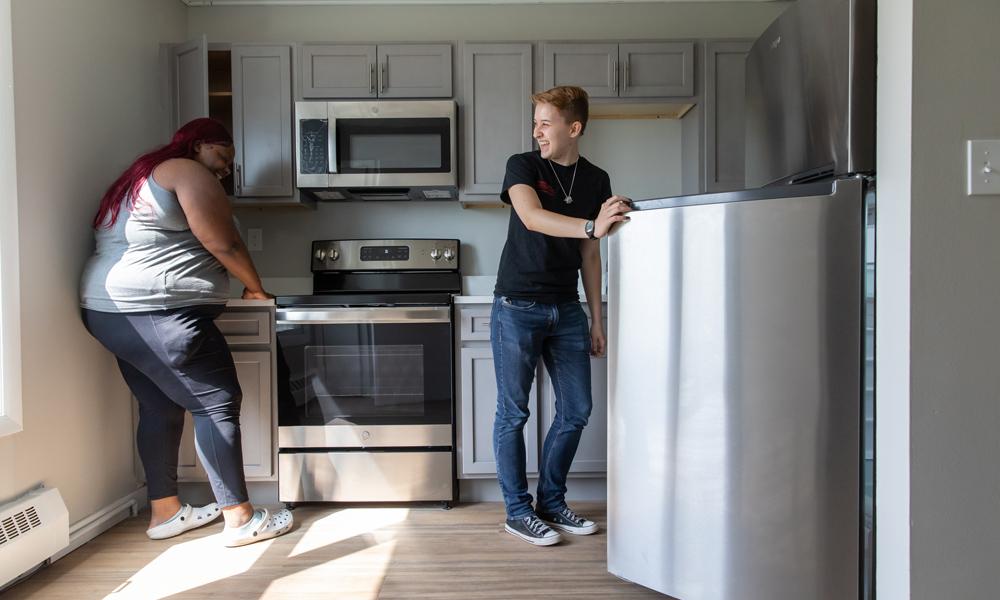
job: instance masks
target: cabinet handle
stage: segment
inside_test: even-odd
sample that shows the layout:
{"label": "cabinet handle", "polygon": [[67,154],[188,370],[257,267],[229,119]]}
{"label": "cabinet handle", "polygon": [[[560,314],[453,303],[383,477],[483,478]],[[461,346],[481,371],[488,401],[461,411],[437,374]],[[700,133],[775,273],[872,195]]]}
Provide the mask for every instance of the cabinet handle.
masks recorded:
{"label": "cabinet handle", "polygon": [[382,93],[385,91],[387,75],[387,63],[380,63],[380,68],[381,72],[380,75],[379,88],[379,92]]}
{"label": "cabinet handle", "polygon": [[613,92],[615,91],[615,75],[616,63],[613,61],[609,61],[608,66],[609,89]]}
{"label": "cabinet handle", "polygon": [[626,60],[624,63],[624,72],[622,92],[623,94],[627,93],[628,88],[630,84],[630,72],[629,67],[630,63]]}
{"label": "cabinet handle", "polygon": [[242,195],[242,177],[241,168],[239,164],[235,164],[236,184],[236,196]]}
{"label": "cabinet handle", "polygon": [[613,92],[618,93],[618,84],[619,68],[619,64],[617,60],[614,63]]}
{"label": "cabinet handle", "polygon": [[370,93],[373,97],[376,93],[375,84],[375,63],[370,63],[369,78],[369,83]]}

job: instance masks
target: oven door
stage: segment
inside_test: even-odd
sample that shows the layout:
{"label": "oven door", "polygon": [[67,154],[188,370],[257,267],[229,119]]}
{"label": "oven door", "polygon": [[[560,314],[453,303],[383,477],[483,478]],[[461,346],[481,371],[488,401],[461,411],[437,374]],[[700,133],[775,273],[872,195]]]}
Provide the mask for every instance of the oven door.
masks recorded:
{"label": "oven door", "polygon": [[421,307],[305,308],[279,308],[277,312],[279,448],[452,447],[453,412],[453,338],[450,306]]}

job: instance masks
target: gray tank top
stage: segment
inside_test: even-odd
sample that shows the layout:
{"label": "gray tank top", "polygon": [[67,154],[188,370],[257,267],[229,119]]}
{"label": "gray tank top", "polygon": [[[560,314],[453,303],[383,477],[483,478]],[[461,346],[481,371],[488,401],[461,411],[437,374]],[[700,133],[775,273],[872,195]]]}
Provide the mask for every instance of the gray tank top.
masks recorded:
{"label": "gray tank top", "polygon": [[150,176],[142,186],[138,199],[132,211],[122,202],[114,227],[95,230],[96,250],[85,266],[80,285],[81,307],[102,312],[133,312],[154,311],[201,304],[225,304],[229,295],[229,276],[222,264],[206,250],[193,234],[176,195],[160,186]]}

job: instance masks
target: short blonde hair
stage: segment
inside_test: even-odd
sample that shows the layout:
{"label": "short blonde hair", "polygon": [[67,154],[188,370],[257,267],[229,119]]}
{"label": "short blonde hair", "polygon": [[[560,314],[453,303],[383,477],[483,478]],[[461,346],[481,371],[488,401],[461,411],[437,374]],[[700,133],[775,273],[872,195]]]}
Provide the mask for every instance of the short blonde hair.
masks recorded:
{"label": "short blonde hair", "polygon": [[552,105],[561,113],[568,123],[579,121],[581,125],[581,136],[585,130],[589,116],[589,97],[586,91],[580,87],[574,86],[558,86],[531,96],[531,101],[534,106],[541,103]]}

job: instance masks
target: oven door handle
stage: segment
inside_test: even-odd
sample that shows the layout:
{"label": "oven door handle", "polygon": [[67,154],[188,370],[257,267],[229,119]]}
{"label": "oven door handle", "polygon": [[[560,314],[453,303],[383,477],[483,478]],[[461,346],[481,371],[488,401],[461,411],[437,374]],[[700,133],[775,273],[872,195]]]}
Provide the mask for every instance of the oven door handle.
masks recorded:
{"label": "oven door handle", "polygon": [[276,324],[324,324],[339,325],[362,324],[401,324],[424,323],[451,323],[451,307],[358,307],[348,308],[281,308],[276,311]]}

